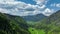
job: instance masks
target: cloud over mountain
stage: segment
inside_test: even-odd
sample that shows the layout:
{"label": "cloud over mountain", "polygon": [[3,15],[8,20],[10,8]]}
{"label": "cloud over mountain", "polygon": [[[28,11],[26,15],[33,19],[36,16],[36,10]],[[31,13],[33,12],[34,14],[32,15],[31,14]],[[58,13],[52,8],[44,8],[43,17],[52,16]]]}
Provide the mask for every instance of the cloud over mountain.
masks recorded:
{"label": "cloud over mountain", "polygon": [[[46,16],[52,15],[51,14],[51,12],[54,12],[52,10],[48,8],[49,9],[45,8],[47,6],[43,4],[41,7],[39,4],[37,5],[28,4],[24,2],[12,0],[1,0],[3,1],[0,0],[0,12],[5,13],[11,14],[12,15],[23,16],[34,15],[42,13],[43,14]],[[44,0],[40,0],[37,1],[37,0],[36,0],[37,2],[39,1],[39,3],[41,1],[41,3],[47,2]]]}

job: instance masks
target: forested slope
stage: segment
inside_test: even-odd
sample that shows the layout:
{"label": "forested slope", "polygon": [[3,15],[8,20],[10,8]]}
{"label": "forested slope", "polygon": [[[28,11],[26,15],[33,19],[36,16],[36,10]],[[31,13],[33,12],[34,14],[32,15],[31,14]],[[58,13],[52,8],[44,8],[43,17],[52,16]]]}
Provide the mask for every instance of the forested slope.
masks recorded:
{"label": "forested slope", "polygon": [[28,30],[28,25],[26,23],[21,17],[9,15],[7,14],[0,13],[0,34],[30,34],[30,32]]}

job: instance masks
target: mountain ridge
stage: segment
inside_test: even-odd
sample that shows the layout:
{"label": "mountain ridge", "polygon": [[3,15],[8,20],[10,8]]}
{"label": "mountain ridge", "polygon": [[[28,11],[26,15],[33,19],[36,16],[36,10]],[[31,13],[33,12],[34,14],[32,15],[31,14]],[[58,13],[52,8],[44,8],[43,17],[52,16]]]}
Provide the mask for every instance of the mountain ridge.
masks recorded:
{"label": "mountain ridge", "polygon": [[23,16],[23,18],[27,21],[32,21],[36,22],[43,19],[44,18],[48,17],[46,16],[45,16],[42,14],[36,14],[38,15],[27,16]]}

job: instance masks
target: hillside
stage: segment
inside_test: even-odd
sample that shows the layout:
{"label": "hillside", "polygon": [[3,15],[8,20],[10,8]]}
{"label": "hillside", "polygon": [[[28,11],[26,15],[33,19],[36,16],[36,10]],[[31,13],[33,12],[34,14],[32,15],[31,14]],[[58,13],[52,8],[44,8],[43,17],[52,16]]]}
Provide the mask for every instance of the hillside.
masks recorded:
{"label": "hillside", "polygon": [[30,32],[28,30],[28,25],[27,24],[21,17],[9,15],[7,14],[0,13],[0,34],[29,34]]}
{"label": "hillside", "polygon": [[37,22],[33,27],[37,29],[41,29],[45,30],[45,34],[56,34],[54,33],[60,34],[60,17],[59,13],[60,15],[60,10],[50,16],[46,18],[45,18],[42,20]]}

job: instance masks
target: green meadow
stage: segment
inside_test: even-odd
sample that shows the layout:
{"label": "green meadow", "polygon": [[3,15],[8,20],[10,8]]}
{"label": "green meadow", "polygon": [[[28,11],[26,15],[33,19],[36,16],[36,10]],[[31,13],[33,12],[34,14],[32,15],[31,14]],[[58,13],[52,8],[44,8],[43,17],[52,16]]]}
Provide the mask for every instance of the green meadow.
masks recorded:
{"label": "green meadow", "polygon": [[33,28],[30,27],[29,30],[31,33],[32,34],[45,34],[44,30],[40,30]]}

